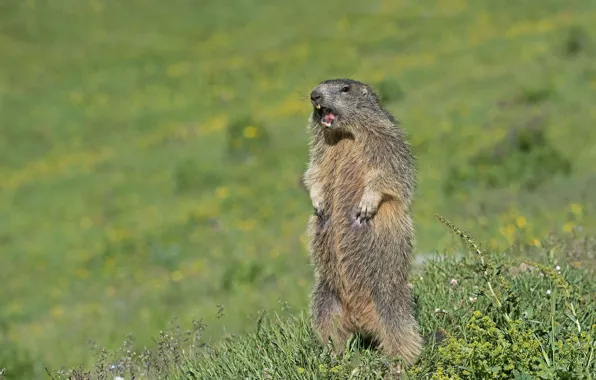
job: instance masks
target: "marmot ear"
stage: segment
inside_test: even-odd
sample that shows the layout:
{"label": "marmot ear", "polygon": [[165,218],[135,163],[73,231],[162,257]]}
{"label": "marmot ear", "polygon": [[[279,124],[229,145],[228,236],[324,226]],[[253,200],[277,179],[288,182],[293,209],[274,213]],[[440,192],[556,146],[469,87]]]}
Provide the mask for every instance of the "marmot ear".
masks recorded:
{"label": "marmot ear", "polygon": [[369,91],[366,87],[362,87],[361,92],[362,90],[362,95],[367,96],[369,95]]}

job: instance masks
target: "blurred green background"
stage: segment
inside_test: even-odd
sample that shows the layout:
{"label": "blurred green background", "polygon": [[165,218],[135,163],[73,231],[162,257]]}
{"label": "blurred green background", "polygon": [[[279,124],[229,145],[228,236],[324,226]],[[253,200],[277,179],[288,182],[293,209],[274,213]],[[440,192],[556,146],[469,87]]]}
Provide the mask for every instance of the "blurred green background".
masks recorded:
{"label": "blurred green background", "polygon": [[596,2],[588,0],[496,1],[481,0],[325,1],[281,2],[277,1],[105,0],[3,0],[0,4],[0,276],[0,362],[22,363],[36,368],[70,366],[93,360],[87,339],[108,347],[120,346],[127,333],[132,333],[141,347],[175,316],[184,327],[200,317],[208,324],[208,341],[254,328],[254,316],[262,309],[290,313],[307,307],[312,274],[305,246],[305,226],[312,207],[308,196],[297,183],[307,164],[308,92],[323,79],[349,77],[369,83],[379,92],[386,107],[402,122],[417,158],[418,178],[415,212],[419,258],[430,252],[461,249],[450,232],[432,217],[440,212],[492,248],[501,249],[517,243],[536,244],[549,232],[566,233],[596,227],[596,125]]}

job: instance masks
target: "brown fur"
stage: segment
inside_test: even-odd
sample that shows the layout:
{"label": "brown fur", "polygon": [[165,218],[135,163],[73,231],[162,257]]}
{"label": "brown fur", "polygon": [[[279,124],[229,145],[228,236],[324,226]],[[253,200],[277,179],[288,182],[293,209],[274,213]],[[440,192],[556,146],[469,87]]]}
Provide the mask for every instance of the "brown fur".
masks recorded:
{"label": "brown fur", "polygon": [[[411,206],[415,183],[415,174],[412,155],[403,133],[392,116],[381,107],[377,97],[368,85],[352,80],[329,80],[318,85],[310,95],[314,105],[321,105],[321,109],[314,108],[309,121],[311,137],[309,166],[304,174],[303,182],[310,195],[315,211],[308,224],[309,248],[315,271],[315,282],[311,303],[313,326],[324,342],[331,338],[337,353],[344,349],[348,337],[353,333],[360,333],[372,337],[388,355],[401,357],[410,365],[418,358],[422,343],[417,322],[413,316],[411,287],[407,285],[414,240]],[[324,127],[320,121],[326,109],[330,109],[337,117],[332,127]]]}

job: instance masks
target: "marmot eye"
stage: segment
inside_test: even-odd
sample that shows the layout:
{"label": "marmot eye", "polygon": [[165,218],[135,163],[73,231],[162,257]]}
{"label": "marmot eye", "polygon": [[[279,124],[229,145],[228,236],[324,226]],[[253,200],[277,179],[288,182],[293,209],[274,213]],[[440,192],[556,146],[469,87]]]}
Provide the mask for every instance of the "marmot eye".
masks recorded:
{"label": "marmot eye", "polygon": [[341,88],[341,92],[345,92],[344,93],[349,91],[350,90],[350,86],[349,85],[345,85]]}

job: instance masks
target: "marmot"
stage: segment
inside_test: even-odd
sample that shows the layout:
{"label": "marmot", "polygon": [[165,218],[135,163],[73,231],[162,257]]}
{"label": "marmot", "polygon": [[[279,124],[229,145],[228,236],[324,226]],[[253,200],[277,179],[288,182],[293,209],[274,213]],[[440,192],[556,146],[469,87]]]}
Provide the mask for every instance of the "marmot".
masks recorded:
{"label": "marmot", "polygon": [[344,349],[347,340],[353,332],[372,338],[388,356],[401,356],[408,365],[415,362],[420,352],[422,342],[418,324],[413,314],[413,302],[408,278],[414,244],[414,234],[411,208],[415,182],[414,159],[404,133],[393,116],[380,105],[379,98],[367,84],[348,79],[336,79],[323,81],[313,89],[310,96],[314,108],[309,120],[310,141],[309,164],[302,180],[310,196],[315,211],[308,223],[309,251],[315,271],[315,282],[310,305],[313,327],[324,342],[331,338],[336,354]]}

